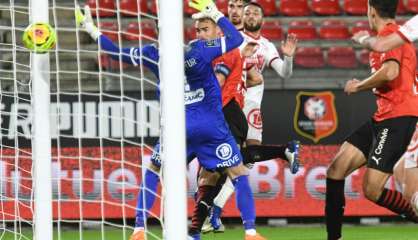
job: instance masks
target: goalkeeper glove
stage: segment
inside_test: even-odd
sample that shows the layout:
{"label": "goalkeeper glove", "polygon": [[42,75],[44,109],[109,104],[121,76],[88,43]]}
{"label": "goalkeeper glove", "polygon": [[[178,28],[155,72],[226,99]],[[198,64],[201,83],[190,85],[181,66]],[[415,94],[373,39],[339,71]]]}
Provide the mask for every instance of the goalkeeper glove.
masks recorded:
{"label": "goalkeeper glove", "polygon": [[75,13],[76,23],[78,27],[80,27],[84,28],[87,33],[96,41],[101,34],[101,32],[99,31],[94,23],[91,13],[90,7],[87,4],[84,9],[84,15],[82,12],[78,4],[77,4],[75,8]]}
{"label": "goalkeeper glove", "polygon": [[212,0],[190,0],[189,5],[191,7],[199,11],[199,13],[193,14],[192,17],[194,19],[199,19],[203,18],[208,17],[215,21],[216,23],[225,15],[218,10],[216,6]]}

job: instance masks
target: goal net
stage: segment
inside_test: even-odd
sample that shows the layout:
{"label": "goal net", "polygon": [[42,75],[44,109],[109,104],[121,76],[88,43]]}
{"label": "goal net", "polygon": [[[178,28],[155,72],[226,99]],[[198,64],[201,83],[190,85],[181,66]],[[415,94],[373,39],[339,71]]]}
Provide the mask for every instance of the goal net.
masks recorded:
{"label": "goal net", "polygon": [[[156,1],[143,0],[49,0],[49,22],[57,32],[56,47],[49,52],[50,101],[49,116],[42,116],[51,123],[43,128],[50,129],[51,155],[52,217],[54,239],[128,239],[133,230],[138,193],[143,174],[153,151],[153,146],[160,136],[160,105],[157,95],[158,79],[142,66],[130,66],[111,58],[84,32],[76,27],[74,15],[75,4],[90,5],[99,30],[121,48],[143,46],[150,43],[160,44],[157,31],[159,9]],[[41,226],[34,221],[34,216],[44,212],[36,212],[37,205],[35,179],[47,173],[49,169],[43,169],[35,175],[34,142],[39,140],[34,135],[34,118],[39,116],[34,111],[34,91],[34,84],[31,53],[22,46],[21,35],[33,18],[31,8],[38,0],[5,0],[0,2],[0,87],[1,121],[0,168],[0,239],[35,239],[35,229]],[[149,213],[151,219],[145,229],[149,239],[162,239],[162,229],[166,230],[163,220],[163,203],[160,192],[166,192],[159,187],[156,203]],[[173,128],[168,123],[166,128]]]}

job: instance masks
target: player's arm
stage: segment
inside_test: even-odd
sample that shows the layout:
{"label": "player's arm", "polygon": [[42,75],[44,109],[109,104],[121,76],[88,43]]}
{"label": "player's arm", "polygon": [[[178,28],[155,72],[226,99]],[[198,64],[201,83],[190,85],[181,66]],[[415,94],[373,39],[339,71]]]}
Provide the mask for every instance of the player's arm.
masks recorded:
{"label": "player's arm", "polygon": [[220,63],[215,65],[214,70],[216,77],[221,87],[225,84],[226,79],[228,78],[231,73],[231,69],[227,65],[223,63]]}
{"label": "player's arm", "polygon": [[398,62],[394,60],[390,60],[383,63],[382,67],[365,80],[361,81],[354,79],[347,82],[344,91],[349,94],[367,90],[371,90],[371,89],[380,87],[393,80],[397,78],[399,74],[400,70],[400,66]]}
{"label": "player's arm", "polygon": [[297,47],[297,43],[298,41],[295,35],[293,34],[289,34],[286,40],[287,41],[282,42],[281,49],[283,53],[284,57],[283,59],[280,58],[277,50],[273,44],[269,47],[270,56],[268,60],[269,60],[270,67],[274,69],[278,75],[285,79],[286,79],[290,78],[293,73],[293,57],[295,53]]}
{"label": "player's arm", "polygon": [[411,19],[402,26],[401,26],[397,32],[384,37],[371,37],[367,31],[361,31],[355,34],[352,38],[354,42],[358,43],[367,48],[377,52],[385,52],[396,48],[408,42],[415,42],[418,38],[418,15],[417,15]]}
{"label": "player's arm", "polygon": [[262,84],[264,80],[262,74],[257,71],[253,66],[251,69],[247,70],[246,87],[248,88],[256,86]]}
{"label": "player's arm", "polygon": [[224,35],[224,37],[212,40],[206,41],[201,41],[202,46],[202,55],[208,62],[212,62],[216,58],[240,46],[243,41],[243,37],[241,35],[236,29],[234,25],[218,10],[212,0],[191,0],[189,4],[191,7],[196,9],[200,12],[192,16],[194,19],[198,19],[202,18],[207,17],[211,18],[214,22],[218,24]]}
{"label": "player's arm", "polygon": [[[125,48],[121,49],[117,46],[107,37],[100,32],[95,25],[91,15],[90,7],[86,4],[83,14],[77,5],[75,12],[77,24],[85,29],[88,34],[99,44],[102,49],[106,51],[112,59],[114,59],[118,61],[121,60],[126,63],[137,66],[141,63],[145,66],[149,68],[154,72],[158,72],[158,50],[155,46],[151,45],[145,45],[142,49],[136,48]],[[142,57],[142,62],[141,61],[141,55]]]}
{"label": "player's arm", "polygon": [[385,52],[391,50],[400,46],[404,44],[405,40],[398,31],[398,33],[393,33],[389,35],[384,37],[380,37],[370,36],[368,32],[366,31],[361,31],[355,34],[354,34],[352,38],[354,42],[358,43],[364,47],[376,52]]}

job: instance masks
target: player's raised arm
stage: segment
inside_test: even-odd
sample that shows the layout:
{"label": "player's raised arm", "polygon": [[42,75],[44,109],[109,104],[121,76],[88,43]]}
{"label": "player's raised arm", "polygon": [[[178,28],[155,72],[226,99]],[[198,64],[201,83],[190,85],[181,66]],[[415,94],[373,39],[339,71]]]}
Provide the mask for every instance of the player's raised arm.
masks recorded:
{"label": "player's raised arm", "polygon": [[385,52],[398,47],[404,44],[405,42],[404,40],[398,33],[394,33],[387,36],[381,37],[370,36],[368,32],[369,31],[360,31],[353,35],[352,40],[366,48],[376,52]]}
{"label": "player's raised arm", "polygon": [[357,43],[367,48],[377,52],[385,52],[391,50],[400,46],[407,42],[415,42],[418,38],[418,15],[417,15],[411,19],[402,26],[400,27],[398,31],[387,36],[382,37],[378,37],[370,36],[367,31],[361,31],[353,35],[352,40]]}
{"label": "player's raised arm", "polygon": [[106,51],[112,59],[118,60],[118,62],[120,58],[123,62],[137,66],[137,65],[141,64],[141,55],[142,57],[142,64],[147,67],[155,74],[158,76],[158,61],[159,59],[158,50],[155,46],[151,45],[145,45],[142,49],[138,48],[123,48],[121,49],[117,46],[107,37],[100,32],[97,28],[92,18],[90,9],[88,5],[85,6],[83,14],[79,6],[77,4],[75,11],[76,22],[78,26],[81,26],[94,40],[98,42],[102,49]]}
{"label": "player's raised arm", "polygon": [[240,46],[243,41],[243,37],[241,35],[236,29],[232,23],[218,10],[212,0],[191,0],[189,3],[190,6],[201,12],[193,15],[193,19],[198,19],[206,17],[210,18],[217,23],[223,32],[225,37],[213,40],[205,41],[205,45],[203,48],[203,55],[207,60],[211,62],[211,61],[227,52],[232,50]]}
{"label": "player's raised arm", "polygon": [[273,53],[274,53],[273,56],[269,56],[269,63],[271,67],[272,68],[283,78],[285,79],[290,78],[293,73],[293,57],[295,53],[297,46],[297,44],[298,40],[294,34],[289,34],[286,40],[282,42],[281,47],[284,56],[282,60],[278,54],[277,50],[273,44],[270,45],[271,50],[268,52]]}

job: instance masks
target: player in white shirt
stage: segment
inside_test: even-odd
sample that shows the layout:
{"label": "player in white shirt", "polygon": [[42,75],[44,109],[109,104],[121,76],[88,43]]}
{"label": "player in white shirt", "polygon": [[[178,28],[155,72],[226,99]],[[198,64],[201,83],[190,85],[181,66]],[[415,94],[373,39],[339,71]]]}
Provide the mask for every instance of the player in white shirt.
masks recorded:
{"label": "player in white shirt", "polygon": [[[261,35],[261,27],[263,23],[263,10],[261,6],[254,2],[250,2],[245,6],[243,19],[244,27],[242,34],[244,37],[244,42],[241,47],[245,46],[249,43],[255,43],[258,45],[258,49],[254,55],[245,59],[244,66],[245,70],[254,69],[261,74],[267,66],[274,69],[281,78],[287,79],[292,75],[293,65],[293,58],[297,44],[297,40],[295,35],[289,35],[281,47],[284,56],[283,60],[280,56],[277,49],[273,43]],[[260,145],[262,141],[262,122],[260,109],[264,90],[264,82],[262,78],[247,78],[247,94],[245,100],[244,109],[243,109],[249,123],[249,129],[247,139],[247,145]]]}
{"label": "player in white shirt", "polygon": [[[267,39],[261,36],[261,28],[264,20],[263,19],[264,14],[262,6],[255,2],[248,2],[244,8],[243,22],[244,28],[242,32],[244,37],[244,41],[240,48],[242,49],[249,44],[257,44],[257,49],[253,56],[247,57],[244,62],[244,71],[247,76],[246,81],[247,90],[243,110],[246,116],[248,122],[249,128],[246,142],[247,146],[254,145],[261,145],[262,141],[262,122],[260,109],[264,90],[264,82],[261,74],[266,67],[270,67],[274,69],[281,78],[287,79],[292,75],[293,63],[293,57],[295,53],[297,45],[297,40],[295,35],[289,35],[286,40],[282,44],[281,48],[284,58],[281,58],[274,44]],[[216,231],[223,231],[223,227],[220,220],[221,211],[227,201],[235,190],[228,180],[223,186],[221,191],[214,200],[214,204],[210,221],[212,228]]]}
{"label": "player in white shirt", "polygon": [[355,34],[352,38],[354,42],[358,43],[371,50],[379,52],[385,52],[398,47],[402,45],[407,42],[415,42],[418,38],[418,15],[416,15],[399,28],[398,32],[392,34],[388,36],[382,37],[371,37],[367,31],[361,31]]}

